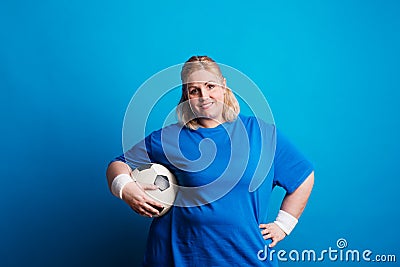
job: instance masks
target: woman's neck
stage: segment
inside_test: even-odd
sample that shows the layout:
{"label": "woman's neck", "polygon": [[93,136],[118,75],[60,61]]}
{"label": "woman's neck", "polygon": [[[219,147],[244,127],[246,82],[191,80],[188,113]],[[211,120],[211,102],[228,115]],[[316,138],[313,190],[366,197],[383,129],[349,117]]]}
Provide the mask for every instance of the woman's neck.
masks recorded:
{"label": "woman's neck", "polygon": [[198,119],[199,126],[205,128],[214,128],[221,124],[225,122],[224,120],[219,121],[214,119],[208,118],[200,118],[202,119]]}

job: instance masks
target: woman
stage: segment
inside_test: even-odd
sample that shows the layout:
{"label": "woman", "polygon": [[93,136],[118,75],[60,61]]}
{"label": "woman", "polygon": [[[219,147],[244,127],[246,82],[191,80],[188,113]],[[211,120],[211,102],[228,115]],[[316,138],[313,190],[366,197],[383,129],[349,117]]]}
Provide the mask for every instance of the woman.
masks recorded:
{"label": "woman", "polygon": [[[226,86],[226,82],[217,63],[207,56],[193,56],[184,65],[181,72],[182,86],[182,94],[177,110],[179,123],[168,126],[152,133],[126,153],[110,163],[107,172],[108,183],[113,194],[121,198],[135,211],[141,215],[151,217],[158,215],[162,205],[151,199],[144,191],[158,189],[153,185],[140,185],[129,178],[130,171],[140,165],[151,162],[162,164],[174,173],[180,186],[185,186],[184,190],[178,192],[176,205],[162,217],[154,218],[151,225],[143,266],[277,266],[277,259],[273,257],[264,257],[261,262],[258,252],[266,246],[272,248],[292,231],[305,206],[311,191],[314,180],[312,164],[304,158],[274,126],[263,122],[253,117],[247,117],[239,114],[239,105],[231,90]],[[268,204],[272,189],[276,185],[283,187],[287,192],[282,202],[279,214],[274,222],[266,223]],[[257,178],[259,162],[268,161],[268,155],[271,160],[267,174],[255,191],[248,190],[253,178]],[[264,138],[270,146],[264,147],[259,142]]]}

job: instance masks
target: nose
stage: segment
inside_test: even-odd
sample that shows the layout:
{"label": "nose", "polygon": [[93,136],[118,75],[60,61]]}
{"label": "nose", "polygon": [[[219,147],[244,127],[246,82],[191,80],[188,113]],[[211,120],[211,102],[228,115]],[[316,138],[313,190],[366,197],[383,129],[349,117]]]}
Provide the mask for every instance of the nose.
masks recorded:
{"label": "nose", "polygon": [[206,87],[204,86],[203,85],[200,89],[200,94],[199,98],[201,102],[203,100],[209,98],[209,93]]}

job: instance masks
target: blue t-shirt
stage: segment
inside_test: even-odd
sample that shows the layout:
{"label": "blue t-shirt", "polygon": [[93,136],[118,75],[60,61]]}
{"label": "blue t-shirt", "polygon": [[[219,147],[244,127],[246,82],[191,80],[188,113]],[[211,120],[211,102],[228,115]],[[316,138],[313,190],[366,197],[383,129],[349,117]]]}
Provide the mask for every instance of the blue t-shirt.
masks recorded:
{"label": "blue t-shirt", "polygon": [[143,266],[277,266],[276,257],[262,261],[258,257],[258,251],[263,249],[272,241],[263,238],[258,224],[267,223],[268,205],[272,190],[275,185],[281,186],[290,194],[312,173],[313,165],[273,126],[255,118],[240,115],[234,122],[226,122],[214,128],[202,128],[191,130],[178,124],[174,124],[152,133],[124,154],[116,159],[126,162],[133,168],[149,162],[162,164],[174,173],[180,186],[184,186],[184,190],[179,190],[174,207],[162,217],[153,219],[149,233]]}

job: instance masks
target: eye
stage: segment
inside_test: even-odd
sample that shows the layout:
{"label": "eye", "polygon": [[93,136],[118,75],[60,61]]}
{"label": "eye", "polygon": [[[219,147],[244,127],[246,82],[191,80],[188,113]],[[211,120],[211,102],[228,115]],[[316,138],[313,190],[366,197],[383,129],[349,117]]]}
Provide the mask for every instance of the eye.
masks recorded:
{"label": "eye", "polygon": [[210,90],[215,88],[215,85],[213,84],[209,84],[208,83],[207,88]]}
{"label": "eye", "polygon": [[190,88],[189,90],[189,94],[192,95],[197,95],[199,93],[199,89],[197,88]]}

